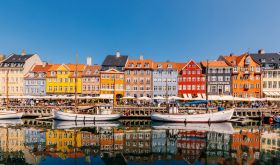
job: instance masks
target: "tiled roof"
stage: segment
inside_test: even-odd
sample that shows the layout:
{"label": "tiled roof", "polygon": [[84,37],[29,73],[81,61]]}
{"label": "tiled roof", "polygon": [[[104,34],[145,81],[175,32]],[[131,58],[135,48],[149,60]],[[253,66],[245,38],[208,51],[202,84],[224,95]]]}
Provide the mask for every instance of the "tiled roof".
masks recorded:
{"label": "tiled roof", "polygon": [[35,54],[25,55],[19,55],[13,54],[7,58],[0,63],[0,67],[23,67],[24,63]]}
{"label": "tiled roof", "polygon": [[96,76],[100,74],[100,72],[101,66],[99,65],[95,65],[91,66],[87,65],[84,70],[82,75],[85,76],[90,76],[88,77],[92,76]]}
{"label": "tiled roof", "polygon": [[[180,69],[184,64],[185,63],[170,62],[154,62],[153,68],[156,69],[173,69],[180,70]],[[160,66],[162,67],[159,67]]]}
{"label": "tiled roof", "polygon": [[[53,66],[48,70],[51,71],[58,71],[59,67],[61,67],[63,65],[70,71],[76,71],[76,64],[53,64]],[[83,64],[77,64],[77,71],[84,71],[85,65]]]}
{"label": "tiled roof", "polygon": [[280,54],[278,53],[265,53],[263,54],[250,54],[250,55],[256,62],[264,64],[269,64],[273,63],[276,64],[280,64]]}
{"label": "tiled roof", "polygon": [[129,56],[124,56],[122,55],[118,57],[115,55],[107,55],[105,59],[102,64],[102,66],[111,66],[120,67],[124,67],[127,61],[128,57]]}
{"label": "tiled roof", "polygon": [[[153,60],[149,59],[128,59],[126,64],[125,67],[126,68],[134,68],[151,69],[153,68],[153,64],[154,64]],[[137,65],[140,65],[138,68]]]}
{"label": "tiled roof", "polygon": [[31,71],[34,72],[47,72],[52,66],[52,64],[48,64],[44,65],[35,65],[32,69]]}
{"label": "tiled roof", "polygon": [[207,61],[202,61],[201,64],[203,67],[208,67],[206,66],[211,67],[231,67],[224,61],[208,61],[208,63],[207,65]]}
{"label": "tiled roof", "polygon": [[236,60],[238,56],[236,55],[232,55],[228,56],[223,56],[223,57],[226,61],[227,63],[233,66],[236,66],[237,64],[237,60]]}

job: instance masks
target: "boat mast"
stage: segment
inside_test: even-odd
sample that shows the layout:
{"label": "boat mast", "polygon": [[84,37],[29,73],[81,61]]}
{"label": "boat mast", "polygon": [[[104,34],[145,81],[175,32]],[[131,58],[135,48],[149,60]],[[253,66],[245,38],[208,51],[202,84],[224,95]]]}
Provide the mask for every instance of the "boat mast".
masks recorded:
{"label": "boat mast", "polygon": [[209,107],[208,106],[208,82],[207,84],[208,80],[208,61],[207,59],[206,68],[206,82],[205,80],[206,84],[206,109],[208,112]]}
{"label": "boat mast", "polygon": [[77,70],[78,64],[78,53],[76,53],[76,57],[75,72],[75,112],[77,112],[77,77],[78,71],[77,73],[78,68]]}
{"label": "boat mast", "polygon": [[8,80],[9,82],[9,76],[8,78],[9,73],[9,69],[7,69],[6,76],[6,112],[8,110],[9,106],[9,85],[8,87],[9,83]]}

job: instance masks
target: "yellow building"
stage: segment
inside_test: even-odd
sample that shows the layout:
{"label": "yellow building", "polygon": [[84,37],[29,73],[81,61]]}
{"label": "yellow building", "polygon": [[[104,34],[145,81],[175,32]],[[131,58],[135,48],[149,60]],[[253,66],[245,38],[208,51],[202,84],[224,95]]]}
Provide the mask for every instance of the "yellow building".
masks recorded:
{"label": "yellow building", "polygon": [[[46,90],[47,94],[74,94],[75,92],[75,87],[77,87],[77,93],[81,93],[82,89],[82,76],[85,66],[84,64],[54,64],[48,71],[46,77]],[[75,84],[75,79],[77,79],[77,81]],[[76,74],[76,69],[77,71],[77,77]]]}
{"label": "yellow building", "polygon": [[109,70],[101,71],[100,86],[101,86],[100,90],[100,94],[113,94],[116,99],[122,98],[124,95],[124,72],[121,72],[115,69],[107,69]]}
{"label": "yellow building", "polygon": [[47,148],[51,148],[51,145],[57,151],[66,152],[64,153],[71,152],[71,149],[72,151],[74,147],[78,147],[78,148],[82,146],[81,143],[81,135],[80,131],[68,130],[47,130],[46,135],[46,144]]}

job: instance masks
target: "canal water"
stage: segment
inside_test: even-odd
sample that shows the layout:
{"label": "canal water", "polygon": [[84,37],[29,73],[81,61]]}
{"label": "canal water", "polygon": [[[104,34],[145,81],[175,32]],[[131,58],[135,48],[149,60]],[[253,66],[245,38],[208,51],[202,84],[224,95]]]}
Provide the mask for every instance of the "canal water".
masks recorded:
{"label": "canal water", "polygon": [[195,164],[280,164],[280,126],[276,125],[267,125],[253,122],[243,125],[229,123],[209,124],[160,123],[147,120],[125,120],[110,122],[90,122],[42,121],[37,121],[33,119],[23,119],[21,120],[0,120],[0,164],[49,164],[53,165],[58,164],[101,164],[99,165],[146,164],[165,165],[170,164],[174,165]]}

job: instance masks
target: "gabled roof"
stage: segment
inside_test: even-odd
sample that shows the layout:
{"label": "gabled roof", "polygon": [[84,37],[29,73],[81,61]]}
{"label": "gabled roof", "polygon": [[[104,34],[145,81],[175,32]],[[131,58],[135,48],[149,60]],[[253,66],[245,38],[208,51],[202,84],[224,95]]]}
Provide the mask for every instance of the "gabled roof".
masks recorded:
{"label": "gabled roof", "polygon": [[195,62],[195,61],[191,59],[192,60],[190,60],[185,64],[181,70],[185,69],[185,66],[186,68],[189,64],[189,63],[193,62],[194,63],[201,69],[201,68],[200,64]]}
{"label": "gabled roof", "polygon": [[119,57],[115,55],[107,55],[105,59],[102,64],[102,66],[111,66],[120,67],[124,67],[127,61],[128,57],[129,56],[120,55]]}
{"label": "gabled roof", "polygon": [[211,67],[231,67],[224,61],[208,61],[208,63],[207,65],[207,61],[202,61],[201,64],[203,67],[208,67],[206,66]]}
{"label": "gabled roof", "polygon": [[261,54],[257,53],[255,54],[250,54],[251,57],[260,64],[280,64],[280,54],[278,53],[267,53]]}

